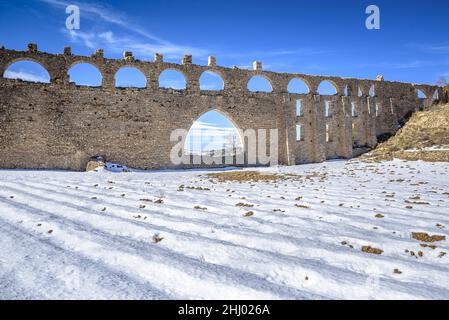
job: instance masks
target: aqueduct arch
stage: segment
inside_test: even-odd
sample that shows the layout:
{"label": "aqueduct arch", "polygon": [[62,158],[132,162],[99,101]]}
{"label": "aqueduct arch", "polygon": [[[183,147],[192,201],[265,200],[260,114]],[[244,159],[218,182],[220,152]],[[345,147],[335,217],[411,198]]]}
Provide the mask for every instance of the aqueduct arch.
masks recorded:
{"label": "aqueduct arch", "polygon": [[[352,127],[357,127],[357,140],[361,147],[376,145],[378,135],[395,133],[399,121],[409,113],[430,105],[434,100],[435,90],[442,98],[441,87],[384,81],[382,77],[374,80],[317,76],[263,71],[261,63],[257,62],[252,70],[216,66],[215,57],[210,57],[207,66],[192,64],[192,56],[184,56],[181,64],[165,63],[161,54],[156,54],[153,63],[136,60],[130,52],[125,52],[123,59],[106,59],[101,49],[88,57],[73,55],[70,48],[65,48],[63,54],[51,54],[38,51],[37,46],[30,43],[27,52],[0,48],[0,75],[13,61],[24,60],[38,61],[51,76],[50,84],[39,84],[0,78],[0,168],[54,168],[82,170],[90,156],[103,155],[112,161],[143,169],[173,167],[169,155],[173,145],[169,138],[172,131],[181,128],[189,129],[191,125],[202,113],[219,109],[241,129],[277,129],[279,133],[279,162],[288,165],[323,161],[334,158],[350,158],[355,154]],[[103,78],[101,87],[78,87],[70,84],[67,73],[72,65],[81,61],[97,67]],[[123,89],[115,88],[115,73],[124,66],[133,67],[141,71],[147,79],[147,87],[142,89],[129,88]],[[175,69],[185,74],[186,90],[159,89],[159,75],[166,69]],[[200,76],[207,71],[215,72],[223,78],[224,88],[220,91],[200,90]],[[247,83],[254,76],[262,76],[271,82],[273,92],[248,92]],[[309,88],[309,93],[288,93],[288,85],[294,77],[303,80]],[[321,96],[317,93],[320,83],[326,80],[333,84],[338,94]],[[418,99],[416,89],[422,90],[428,98]],[[351,110],[353,104],[357,105],[357,116],[352,117]],[[302,130],[301,140],[296,139],[298,126]],[[295,113],[299,100],[301,107],[301,116]],[[369,89],[375,85],[375,95],[369,95]],[[326,107],[331,109],[330,115],[325,114]],[[362,95],[357,94],[360,86]]]}

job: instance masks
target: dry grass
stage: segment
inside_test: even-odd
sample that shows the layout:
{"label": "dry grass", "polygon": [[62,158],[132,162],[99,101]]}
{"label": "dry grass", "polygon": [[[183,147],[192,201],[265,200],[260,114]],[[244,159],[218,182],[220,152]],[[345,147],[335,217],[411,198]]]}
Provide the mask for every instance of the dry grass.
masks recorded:
{"label": "dry grass", "polygon": [[[422,149],[437,146],[448,146],[449,142],[449,104],[435,106],[428,110],[415,113],[403,128],[399,130],[395,136],[386,142],[379,145],[374,151],[362,156],[362,160],[369,161],[378,161],[391,160],[395,158],[412,161],[421,160],[431,162],[449,162],[449,151],[431,151]],[[409,150],[417,150],[412,152]]]}

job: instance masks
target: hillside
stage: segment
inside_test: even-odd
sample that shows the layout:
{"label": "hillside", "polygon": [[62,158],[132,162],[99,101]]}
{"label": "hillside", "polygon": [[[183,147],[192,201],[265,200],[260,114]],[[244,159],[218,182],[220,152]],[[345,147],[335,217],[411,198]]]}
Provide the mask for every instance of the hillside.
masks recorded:
{"label": "hillside", "polygon": [[379,145],[376,149],[362,157],[363,160],[374,161],[390,160],[396,158],[407,160],[421,160],[435,162],[449,162],[449,104],[435,106],[428,110],[415,113],[402,129],[400,129],[396,135],[386,142]]}

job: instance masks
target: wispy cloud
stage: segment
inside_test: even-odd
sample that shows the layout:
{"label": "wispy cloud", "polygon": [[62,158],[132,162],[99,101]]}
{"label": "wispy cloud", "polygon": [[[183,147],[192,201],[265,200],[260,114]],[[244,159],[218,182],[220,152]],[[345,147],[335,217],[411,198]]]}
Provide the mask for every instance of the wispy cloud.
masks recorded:
{"label": "wispy cloud", "polygon": [[137,56],[148,57],[155,53],[160,53],[165,55],[169,59],[179,58],[185,54],[191,54],[198,57],[203,57],[207,56],[208,52],[207,50],[186,46],[162,43],[157,43],[143,42],[131,36],[120,36],[109,30],[100,33],[92,32],[86,32],[75,30],[62,29],[61,31],[73,42],[82,44],[91,49],[106,48],[108,52],[115,54],[121,53],[124,51],[132,51]]}
{"label": "wispy cloud", "polygon": [[415,61],[403,62],[383,62],[377,63],[361,64],[357,64],[353,67],[361,68],[372,67],[376,67],[390,69],[409,69],[424,68],[431,67],[444,66],[449,65],[449,60],[438,60],[440,61],[432,60],[413,60]]}
{"label": "wispy cloud", "polygon": [[208,55],[208,50],[173,43],[169,41],[156,36],[146,30],[142,27],[131,22],[133,20],[124,13],[117,13],[112,7],[94,2],[69,2],[62,0],[37,0],[59,9],[65,8],[71,4],[79,5],[82,18],[90,21],[94,23],[101,22],[112,27],[118,27],[118,30],[127,31],[125,35],[120,35],[108,28],[99,31],[72,30],[62,29],[62,32],[72,41],[83,45],[91,49],[102,48],[111,53],[120,53],[126,50],[133,51],[136,55],[147,56],[156,53],[166,54],[168,59],[178,58],[185,54],[190,54],[200,57],[204,57]]}
{"label": "wispy cloud", "polygon": [[447,43],[428,44],[418,43],[410,43],[406,45],[406,47],[411,48],[413,48],[423,52],[437,54],[448,54],[449,52],[449,43],[445,42]]}
{"label": "wispy cloud", "polygon": [[49,83],[49,78],[42,75],[39,75],[23,71],[16,71],[6,70],[4,77],[10,79],[20,79],[25,81],[34,82],[38,82]]}
{"label": "wispy cloud", "polygon": [[223,56],[231,58],[253,57],[258,58],[271,57],[275,57],[293,55],[297,56],[304,55],[318,55],[331,53],[332,51],[328,50],[309,48],[302,48],[304,49],[288,50],[272,50],[256,51],[248,52],[232,53],[224,54]]}

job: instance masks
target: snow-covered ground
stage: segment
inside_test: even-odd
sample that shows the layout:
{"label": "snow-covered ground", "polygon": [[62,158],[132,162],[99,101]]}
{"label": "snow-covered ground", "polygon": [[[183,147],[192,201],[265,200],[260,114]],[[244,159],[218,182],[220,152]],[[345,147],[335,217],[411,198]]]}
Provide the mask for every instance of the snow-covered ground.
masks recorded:
{"label": "snow-covered ground", "polygon": [[[433,243],[437,248],[424,247],[410,236],[413,231],[449,237],[449,164],[395,161],[376,164],[340,161],[294,167],[266,168],[256,170],[299,175],[290,180],[275,182],[216,182],[206,177],[207,171],[140,172],[123,173],[101,172],[83,173],[48,171],[0,171],[0,299],[93,299],[338,299],[449,298],[449,267],[448,240]],[[362,252],[363,245],[384,250],[381,255]],[[238,203],[255,206],[239,208]],[[254,215],[246,217],[247,211],[252,211]]]}

